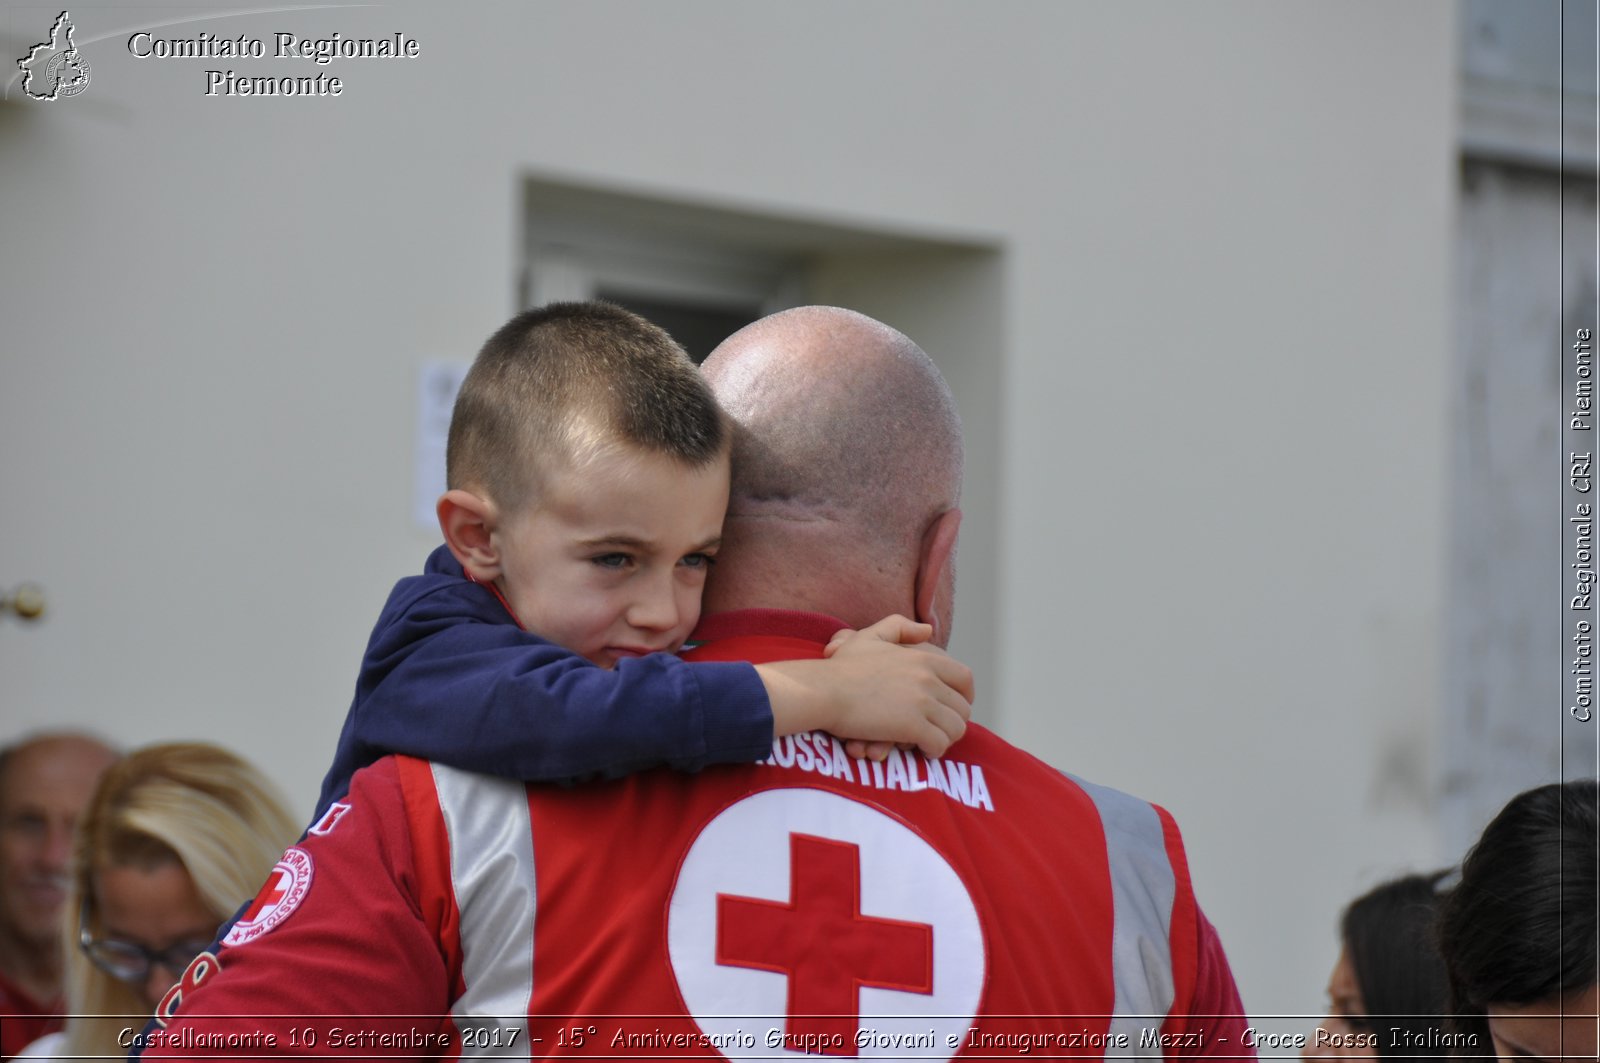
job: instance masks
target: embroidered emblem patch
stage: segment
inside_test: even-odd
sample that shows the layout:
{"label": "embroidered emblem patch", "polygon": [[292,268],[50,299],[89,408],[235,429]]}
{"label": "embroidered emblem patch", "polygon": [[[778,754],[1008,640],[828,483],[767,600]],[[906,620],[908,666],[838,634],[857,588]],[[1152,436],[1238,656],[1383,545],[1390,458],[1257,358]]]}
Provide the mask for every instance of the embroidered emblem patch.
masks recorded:
{"label": "embroidered emblem patch", "polygon": [[309,853],[297,847],[290,847],[273,869],[267,881],[249,908],[223,939],[223,944],[232,947],[241,945],[260,937],[287,919],[302,902],[309,891],[313,875],[313,862]]}

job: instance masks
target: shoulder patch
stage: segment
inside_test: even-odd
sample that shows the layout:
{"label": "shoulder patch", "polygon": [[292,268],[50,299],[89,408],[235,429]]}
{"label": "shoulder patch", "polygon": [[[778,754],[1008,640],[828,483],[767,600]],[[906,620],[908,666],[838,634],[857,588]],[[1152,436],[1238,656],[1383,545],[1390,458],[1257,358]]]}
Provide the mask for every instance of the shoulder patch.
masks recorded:
{"label": "shoulder patch", "polygon": [[313,860],[309,853],[297,847],[290,847],[273,869],[266,882],[249,908],[223,939],[224,946],[239,946],[262,936],[287,919],[302,903],[309,891],[313,875]]}

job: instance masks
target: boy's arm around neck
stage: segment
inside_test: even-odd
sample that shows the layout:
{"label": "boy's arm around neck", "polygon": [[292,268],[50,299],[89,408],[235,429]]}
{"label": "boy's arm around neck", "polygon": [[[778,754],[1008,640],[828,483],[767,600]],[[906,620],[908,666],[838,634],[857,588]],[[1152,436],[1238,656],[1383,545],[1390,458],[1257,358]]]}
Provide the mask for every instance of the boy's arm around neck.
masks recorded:
{"label": "boy's arm around neck", "polygon": [[369,644],[340,750],[353,743],[375,756],[396,751],[474,771],[530,781],[565,782],[595,774],[618,775],[661,765],[692,771],[713,763],[749,762],[768,755],[772,740],[772,713],[763,684],[749,663],[689,664],[664,653],[622,662],[614,671],[603,670],[571,652],[519,629],[489,592],[463,579],[438,579],[424,595],[408,595],[404,604],[392,599]]}

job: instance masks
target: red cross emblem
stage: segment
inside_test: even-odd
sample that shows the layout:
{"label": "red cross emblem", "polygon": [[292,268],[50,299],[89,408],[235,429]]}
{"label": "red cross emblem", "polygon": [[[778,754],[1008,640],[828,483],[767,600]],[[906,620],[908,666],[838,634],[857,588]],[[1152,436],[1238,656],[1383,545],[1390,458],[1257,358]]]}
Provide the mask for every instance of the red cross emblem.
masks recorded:
{"label": "red cross emblem", "polygon": [[253,924],[260,916],[264,910],[276,907],[288,893],[289,883],[291,877],[286,870],[275,867],[272,877],[259,893],[240,921]]}
{"label": "red cross emblem", "polygon": [[267,881],[243,916],[235,923],[223,940],[225,946],[238,946],[263,935],[282,922],[299,906],[309,891],[312,879],[313,863],[310,854],[297,847],[290,847],[273,869]]}
{"label": "red cross emblem", "polygon": [[860,911],[861,881],[860,852],[856,844],[793,833],[790,840],[790,900],[786,902],[718,894],[716,962],[724,966],[749,967],[787,975],[786,1048],[830,1055],[855,1056],[860,1015],[859,992],[863,986],[923,994],[932,994],[933,927],[929,924],[867,916]]}
{"label": "red cross emblem", "polygon": [[921,1063],[951,1063],[980,1007],[988,969],[986,941],[973,898],[959,874],[929,838],[876,806],[827,789],[776,786],[739,797],[703,825],[681,860],[667,911],[667,945],[673,976],[687,1012],[725,1059],[737,1063],[847,1057],[865,1060],[905,1058],[902,1038],[917,1038]]}

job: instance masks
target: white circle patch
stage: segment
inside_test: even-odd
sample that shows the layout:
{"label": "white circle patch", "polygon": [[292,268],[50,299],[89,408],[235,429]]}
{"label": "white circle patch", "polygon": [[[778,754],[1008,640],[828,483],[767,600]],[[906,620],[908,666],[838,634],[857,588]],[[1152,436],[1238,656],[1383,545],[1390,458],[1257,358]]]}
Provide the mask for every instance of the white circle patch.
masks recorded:
{"label": "white circle patch", "polygon": [[223,945],[238,946],[260,937],[281,923],[302,903],[310,888],[314,864],[309,853],[297,847],[290,847],[274,867],[267,881],[251,905],[224,937]]}
{"label": "white circle patch", "polygon": [[711,1044],[731,1059],[846,1057],[948,1059],[957,1053],[978,1008],[986,978],[986,949],[977,910],[961,878],[939,852],[908,826],[872,806],[822,789],[790,788],[755,793],[724,810],[699,834],[680,868],[668,911],[668,945],[673,972],[687,1008]]}

